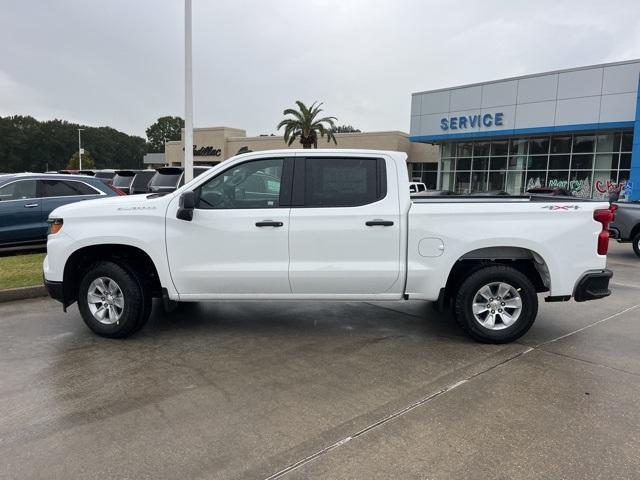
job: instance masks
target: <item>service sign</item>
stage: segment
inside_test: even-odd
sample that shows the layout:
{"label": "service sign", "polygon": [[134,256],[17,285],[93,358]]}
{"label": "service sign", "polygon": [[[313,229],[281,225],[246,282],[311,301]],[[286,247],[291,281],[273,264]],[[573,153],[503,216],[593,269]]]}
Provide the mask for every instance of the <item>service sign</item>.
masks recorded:
{"label": "service sign", "polygon": [[440,128],[445,131],[454,130],[462,130],[480,128],[487,128],[504,125],[504,112],[498,112],[496,113],[491,113],[468,115],[444,117],[440,120]]}

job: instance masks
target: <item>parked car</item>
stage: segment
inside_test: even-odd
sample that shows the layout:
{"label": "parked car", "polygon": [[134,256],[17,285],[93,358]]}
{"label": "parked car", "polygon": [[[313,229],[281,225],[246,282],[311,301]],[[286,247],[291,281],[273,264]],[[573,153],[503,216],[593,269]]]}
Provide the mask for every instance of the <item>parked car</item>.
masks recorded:
{"label": "parked car", "polygon": [[[184,169],[181,167],[162,167],[157,169],[157,172],[151,180],[148,187],[148,191],[151,193],[159,193],[164,194],[172,192],[183,185],[184,185]],[[193,169],[194,178],[209,170],[212,167],[205,167],[195,166]]]}
{"label": "parked car", "polygon": [[410,193],[418,193],[426,191],[427,189],[425,184],[421,182],[409,182],[409,189]]}
{"label": "parked car", "polygon": [[118,188],[126,194],[131,194],[131,187],[135,178],[136,174],[136,170],[116,170],[115,175],[112,182],[112,186]]}
{"label": "parked car", "polygon": [[542,195],[561,196],[572,196],[571,192],[564,188],[542,187],[537,188],[532,188],[527,190],[527,193],[532,194]]}
{"label": "parked car", "polygon": [[606,269],[609,224],[614,215],[608,202],[563,198],[486,197],[410,198],[405,154],[400,152],[330,149],[252,152],[227,160],[176,191],[163,195],[130,196],[58,207],[49,217],[55,229],[49,237],[44,268],[45,283],[51,296],[67,306],[77,301],[83,321],[97,334],[108,337],[125,337],[140,329],[150,315],[153,297],[162,298],[165,306],[177,301],[254,300],[431,300],[443,309],[449,304],[462,328],[477,341],[496,343],[510,342],[522,336],[533,324],[538,310],[538,293],[543,293],[547,301],[590,300],[606,297],[612,272]]}
{"label": "parked car", "polygon": [[105,183],[109,185],[113,182],[113,178],[115,177],[115,170],[108,169],[105,169],[101,170],[96,170],[94,173],[95,178],[101,179]]}
{"label": "parked car", "polygon": [[68,174],[12,174],[0,176],[0,250],[7,251],[44,246],[48,229],[47,220],[50,213],[59,206],[83,200],[114,196],[118,194],[101,181],[89,176],[72,176]]}
{"label": "parked car", "polygon": [[150,182],[157,172],[153,169],[146,169],[137,171],[130,189],[132,194],[143,194],[148,192],[148,187]]}
{"label": "parked car", "polygon": [[640,258],[640,203],[625,203],[621,202],[616,204],[617,207],[615,220],[611,223],[610,227],[611,237],[622,243],[627,243],[631,242],[635,254]]}

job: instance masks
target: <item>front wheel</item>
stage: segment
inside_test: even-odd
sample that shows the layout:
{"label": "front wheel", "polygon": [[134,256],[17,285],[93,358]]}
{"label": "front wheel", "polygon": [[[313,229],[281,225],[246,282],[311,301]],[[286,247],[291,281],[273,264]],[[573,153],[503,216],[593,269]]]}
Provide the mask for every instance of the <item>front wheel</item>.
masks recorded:
{"label": "front wheel", "polygon": [[535,288],[529,279],[519,271],[510,267],[498,265],[483,268],[470,275],[460,286],[455,298],[455,317],[462,328],[475,340],[485,343],[506,343],[516,340],[526,333],[532,325],[537,315],[538,307],[538,300]]}
{"label": "front wheel", "polygon": [[632,241],[633,243],[633,249],[635,253],[639,258],[640,256],[640,232],[634,236],[634,237]]}
{"label": "front wheel", "polygon": [[147,322],[151,309],[151,297],[144,284],[131,272],[116,263],[108,261],[102,261],[91,266],[80,282],[78,293],[78,303],[80,312],[86,325],[95,333],[101,336],[112,338],[125,338],[138,330]]}

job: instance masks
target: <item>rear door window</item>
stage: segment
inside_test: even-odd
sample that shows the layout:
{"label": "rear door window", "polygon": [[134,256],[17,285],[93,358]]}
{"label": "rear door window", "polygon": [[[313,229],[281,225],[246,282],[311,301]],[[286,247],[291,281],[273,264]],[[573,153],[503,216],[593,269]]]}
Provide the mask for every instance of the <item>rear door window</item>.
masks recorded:
{"label": "rear door window", "polygon": [[307,158],[305,172],[305,207],[350,207],[364,205],[375,202],[386,195],[386,185],[384,181],[384,163],[383,159],[327,158]]}
{"label": "rear door window", "polygon": [[77,181],[57,180],[43,180],[44,190],[43,197],[50,197],[79,196],[99,195],[101,193],[94,188],[82,182]]}

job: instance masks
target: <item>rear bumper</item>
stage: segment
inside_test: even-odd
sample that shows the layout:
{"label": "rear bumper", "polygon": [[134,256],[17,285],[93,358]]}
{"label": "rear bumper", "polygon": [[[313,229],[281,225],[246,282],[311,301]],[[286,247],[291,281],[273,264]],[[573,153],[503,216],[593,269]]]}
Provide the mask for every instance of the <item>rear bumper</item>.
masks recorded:
{"label": "rear bumper", "polygon": [[599,299],[609,296],[611,292],[609,288],[609,282],[613,275],[613,271],[606,269],[603,270],[593,271],[585,273],[576,285],[573,296],[574,296],[575,301],[580,302]]}
{"label": "rear bumper", "polygon": [[50,297],[64,304],[64,291],[62,282],[49,281],[44,278],[44,283]]}

